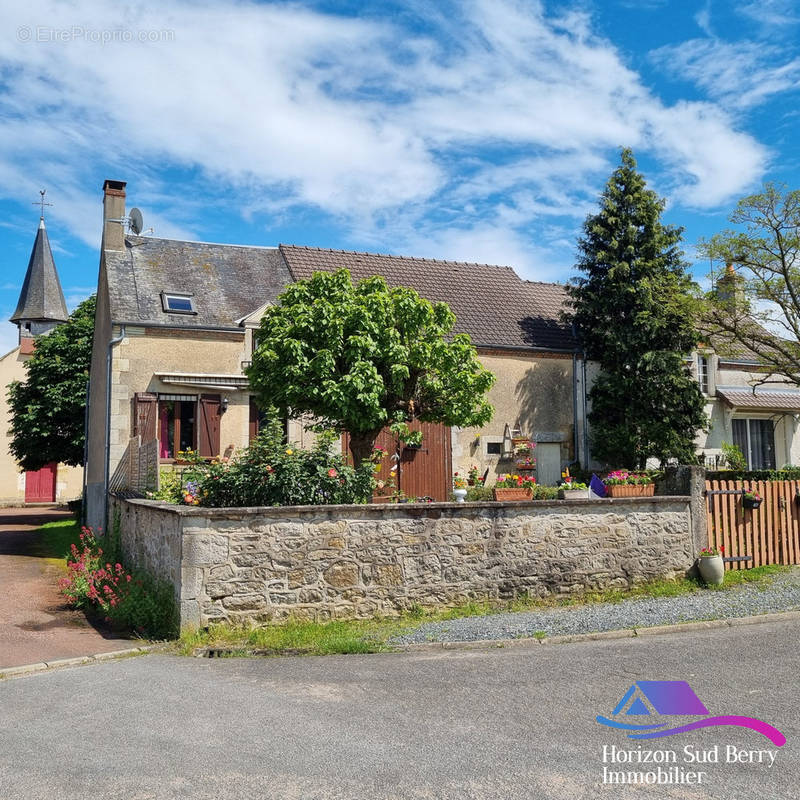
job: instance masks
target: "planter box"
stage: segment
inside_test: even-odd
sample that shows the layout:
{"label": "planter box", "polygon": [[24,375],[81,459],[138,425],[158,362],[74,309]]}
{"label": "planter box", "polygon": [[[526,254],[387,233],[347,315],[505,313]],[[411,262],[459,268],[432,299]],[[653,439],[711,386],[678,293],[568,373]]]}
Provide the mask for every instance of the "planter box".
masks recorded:
{"label": "planter box", "polygon": [[589,489],[583,489],[582,490],[574,489],[570,490],[562,489],[558,491],[558,499],[563,500],[578,500],[589,499]]}
{"label": "planter box", "polygon": [[743,508],[748,509],[754,510],[759,508],[763,501],[763,499],[757,500],[743,497]]}
{"label": "planter box", "polygon": [[605,487],[607,496],[612,497],[633,497],[654,496],[655,484],[649,484],[647,485],[610,485]]}
{"label": "planter box", "polygon": [[501,502],[531,500],[532,498],[532,489],[528,488],[495,488],[493,491],[494,499]]}
{"label": "planter box", "polygon": [[536,469],[536,464],[516,464],[515,469],[519,471],[532,471]]}

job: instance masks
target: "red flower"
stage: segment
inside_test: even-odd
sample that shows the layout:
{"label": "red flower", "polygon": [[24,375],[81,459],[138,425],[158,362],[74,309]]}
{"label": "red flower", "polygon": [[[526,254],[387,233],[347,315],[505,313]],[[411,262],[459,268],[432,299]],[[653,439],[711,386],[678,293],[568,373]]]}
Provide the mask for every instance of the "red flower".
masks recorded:
{"label": "red flower", "polygon": [[330,468],[327,473],[329,478],[330,477],[332,478],[337,477],[338,473],[336,469],[334,468]]}

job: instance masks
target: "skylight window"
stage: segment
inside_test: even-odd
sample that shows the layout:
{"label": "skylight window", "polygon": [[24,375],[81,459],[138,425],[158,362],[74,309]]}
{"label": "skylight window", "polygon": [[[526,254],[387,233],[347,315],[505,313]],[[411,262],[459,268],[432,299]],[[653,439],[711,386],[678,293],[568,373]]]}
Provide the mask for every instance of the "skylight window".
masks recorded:
{"label": "skylight window", "polygon": [[162,300],[162,307],[165,312],[173,313],[196,314],[196,309],[194,308],[193,295],[176,293],[162,292],[161,296]]}

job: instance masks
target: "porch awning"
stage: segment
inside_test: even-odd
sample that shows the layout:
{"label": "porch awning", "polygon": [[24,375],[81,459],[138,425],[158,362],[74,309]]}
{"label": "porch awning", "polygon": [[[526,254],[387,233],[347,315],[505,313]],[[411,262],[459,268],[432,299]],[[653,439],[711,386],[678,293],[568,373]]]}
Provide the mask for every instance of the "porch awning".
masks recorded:
{"label": "porch awning", "polygon": [[733,407],[740,408],[800,412],[800,391],[775,390],[762,388],[754,390],[741,387],[733,388],[717,387],[716,394]]}
{"label": "porch awning", "polygon": [[239,389],[246,389],[250,386],[247,377],[243,375],[191,373],[176,373],[155,373],[156,377],[163,383],[170,385],[183,386],[232,391]]}

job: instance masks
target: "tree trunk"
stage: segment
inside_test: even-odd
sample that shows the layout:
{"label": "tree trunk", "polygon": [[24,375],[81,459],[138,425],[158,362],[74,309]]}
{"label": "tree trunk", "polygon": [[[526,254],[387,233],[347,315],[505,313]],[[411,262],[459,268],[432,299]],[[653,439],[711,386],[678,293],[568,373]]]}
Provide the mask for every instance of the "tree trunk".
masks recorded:
{"label": "tree trunk", "polygon": [[358,469],[365,460],[369,460],[372,455],[375,441],[380,432],[380,429],[376,431],[350,433],[350,449],[353,459],[354,468]]}

